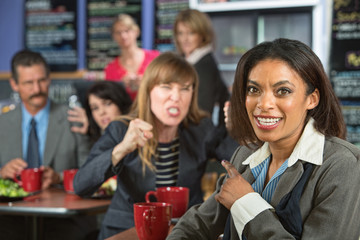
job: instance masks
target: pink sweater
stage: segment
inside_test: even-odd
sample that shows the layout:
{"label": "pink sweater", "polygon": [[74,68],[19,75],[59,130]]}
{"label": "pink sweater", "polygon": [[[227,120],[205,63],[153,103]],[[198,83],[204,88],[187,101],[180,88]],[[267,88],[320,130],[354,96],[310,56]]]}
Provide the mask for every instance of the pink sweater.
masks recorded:
{"label": "pink sweater", "polygon": [[[120,64],[120,59],[121,55],[117,57],[106,66],[105,71],[105,79],[111,81],[122,81],[122,78],[127,74],[127,70],[121,65]],[[142,76],[144,73],[146,68],[153,59],[157,57],[160,53],[156,50],[149,50],[143,49],[145,53],[145,56],[143,61],[141,65],[138,69],[136,74]],[[125,88],[133,101],[136,97],[137,91],[134,91],[128,87]]]}

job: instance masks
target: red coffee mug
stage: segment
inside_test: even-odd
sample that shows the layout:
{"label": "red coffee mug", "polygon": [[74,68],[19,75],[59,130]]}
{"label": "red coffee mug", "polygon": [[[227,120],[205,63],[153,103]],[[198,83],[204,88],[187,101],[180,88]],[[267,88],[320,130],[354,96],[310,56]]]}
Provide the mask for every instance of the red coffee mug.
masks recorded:
{"label": "red coffee mug", "polygon": [[74,193],[73,180],[78,170],[79,169],[68,169],[63,171],[63,183],[65,191],[69,193]]}
{"label": "red coffee mug", "polygon": [[145,196],[146,202],[150,202],[149,196],[153,195],[155,196],[158,202],[164,202],[169,203],[173,205],[173,218],[180,218],[186,211],[188,207],[189,197],[189,188],[183,187],[160,187],[155,191],[151,191],[147,192]]}
{"label": "red coffee mug", "polygon": [[132,206],[134,206],[134,218],[136,231],[139,238],[139,240],[164,240],[168,234],[172,216],[172,205],[168,203],[153,202],[151,203],[136,203]]}
{"label": "red coffee mug", "polygon": [[21,171],[20,175],[20,179],[22,180],[18,180],[16,176],[14,177],[14,181],[18,183],[26,192],[32,192],[41,191],[42,181],[43,170],[42,170],[38,168],[29,168]]}

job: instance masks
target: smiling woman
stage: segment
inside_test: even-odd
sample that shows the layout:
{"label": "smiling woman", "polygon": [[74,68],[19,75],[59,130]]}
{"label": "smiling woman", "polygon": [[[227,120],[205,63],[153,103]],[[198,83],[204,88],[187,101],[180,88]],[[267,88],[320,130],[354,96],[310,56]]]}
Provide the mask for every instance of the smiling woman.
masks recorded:
{"label": "smiling woman", "polygon": [[[229,115],[232,135],[242,144],[233,155],[231,163],[225,161],[221,162],[228,174],[218,181],[215,193],[202,204],[191,209],[180,219],[167,239],[214,239],[224,232],[224,240],[251,239],[351,239],[358,240],[360,233],[359,225],[360,219],[360,197],[358,190],[360,179],[360,150],[348,142],[344,141],[346,130],[339,103],[319,59],[309,47],[299,41],[286,39],[278,39],[271,42],[261,43],[243,55],[237,66]],[[345,224],[339,225],[338,219],[342,219]]]}
{"label": "smiling woman", "polygon": [[278,143],[281,141],[286,141],[290,151],[294,147],[302,132],[303,127],[305,123],[307,111],[317,107],[319,100],[319,92],[317,88],[311,93],[307,95],[307,87],[301,78],[286,62],[277,60],[270,59],[260,61],[250,72],[247,86],[246,107],[249,118],[256,135],[261,141]]}
{"label": "smiling woman", "polygon": [[171,186],[181,186],[190,188],[189,206],[202,202],[201,178],[205,170],[207,160],[213,158],[220,159],[230,159],[231,155],[238,145],[235,141],[227,136],[226,128],[216,128],[206,114],[200,110],[197,104],[198,84],[197,75],[193,67],[180,56],[173,53],[163,53],[151,62],[144,74],[136,99],[129,114],[120,117],[109,125],[104,134],[94,146],[88,160],[78,172],[74,181],[75,193],[81,196],[89,196],[108,178],[117,173],[117,189],[112,199],[112,203],[104,219],[99,239],[104,239],[134,226],[133,203],[145,201],[145,194],[149,191],[154,191],[156,187]]}

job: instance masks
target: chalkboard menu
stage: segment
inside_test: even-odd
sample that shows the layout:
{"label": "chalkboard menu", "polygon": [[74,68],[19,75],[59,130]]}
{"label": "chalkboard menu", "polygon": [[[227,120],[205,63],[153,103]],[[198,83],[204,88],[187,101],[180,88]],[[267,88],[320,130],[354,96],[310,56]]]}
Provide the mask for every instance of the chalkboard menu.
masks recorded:
{"label": "chalkboard menu", "polygon": [[360,93],[359,89],[360,81],[360,0],[349,0],[345,1],[335,0],[333,4],[332,38],[331,39],[331,57],[330,61],[331,79],[334,84],[335,90],[339,97],[346,98],[352,98],[356,97],[360,98]]}
{"label": "chalkboard menu", "polygon": [[60,72],[67,71],[76,71],[78,62],[77,43],[77,38],[76,34],[77,26],[76,17],[77,5],[77,1],[71,0],[25,0],[25,11],[26,15],[25,20],[25,47],[34,51],[40,52],[47,61],[50,66],[51,71],[56,71]]}
{"label": "chalkboard menu", "polygon": [[[115,1],[117,0],[88,0],[87,3],[87,69],[91,71],[103,70],[108,63],[120,54],[118,45],[112,40],[111,31],[111,27],[114,20],[118,14],[125,13],[133,17],[141,29],[141,0]],[[138,40],[138,45],[141,46],[140,40]],[[141,39],[139,35],[139,39]]]}
{"label": "chalkboard menu", "polygon": [[330,77],[336,94],[341,101],[343,106],[342,110],[347,125],[348,135],[347,139],[351,142],[360,144],[360,0],[333,0],[333,7],[332,33],[331,40],[330,65]]}
{"label": "chalkboard menu", "polygon": [[170,1],[166,0],[156,0],[156,17],[155,21],[156,25],[155,34],[155,48],[161,52],[168,51],[172,51],[176,49],[173,42],[173,25],[177,14],[181,11],[189,8],[189,0],[174,0]]}

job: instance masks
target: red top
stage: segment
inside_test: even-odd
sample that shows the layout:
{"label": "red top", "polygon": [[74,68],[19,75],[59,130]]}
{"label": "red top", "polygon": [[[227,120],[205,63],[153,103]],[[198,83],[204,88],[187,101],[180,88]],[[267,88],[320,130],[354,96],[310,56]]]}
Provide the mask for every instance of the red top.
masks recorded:
{"label": "red top", "polygon": [[[117,57],[112,61],[105,67],[105,79],[111,81],[116,81],[114,82],[122,81],[122,78],[127,74],[127,70],[120,64],[120,57],[121,56]],[[149,50],[143,49],[145,54],[144,59],[137,71],[137,75],[138,75],[142,76],[144,73],[146,68],[153,59],[157,57],[160,53],[159,51],[155,50]],[[137,90],[133,91],[130,87],[126,87],[126,90],[130,96],[133,101],[136,98]]]}

